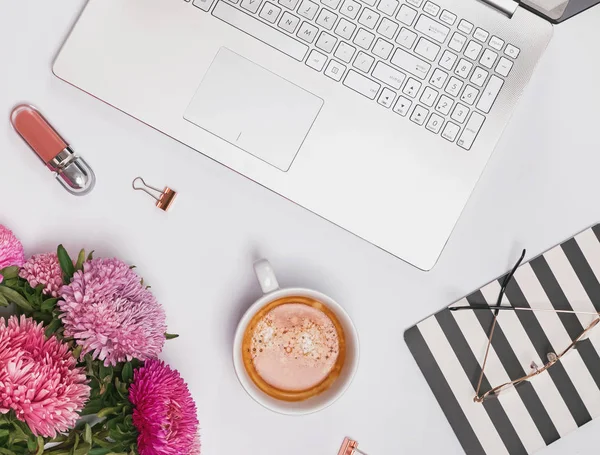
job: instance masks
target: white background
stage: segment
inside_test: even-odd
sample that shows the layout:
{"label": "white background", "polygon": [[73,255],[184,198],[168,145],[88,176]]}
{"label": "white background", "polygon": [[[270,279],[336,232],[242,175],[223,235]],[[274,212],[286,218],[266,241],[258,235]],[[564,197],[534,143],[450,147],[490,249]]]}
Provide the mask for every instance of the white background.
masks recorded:
{"label": "white background", "polygon": [[[169,330],[182,336],[168,344],[162,356],[183,373],[198,404],[204,455],[335,455],[344,435],[352,436],[369,455],[463,453],[459,444],[403,341],[404,329],[501,274],[514,263],[520,249],[526,247],[531,257],[600,220],[598,177],[600,170],[600,62],[600,6],[557,27],[549,48],[435,269],[429,273],[421,272],[250,181],[53,77],[50,65],[83,5],[83,0],[0,0],[0,130],[0,222],[12,228],[24,242],[28,254],[53,250],[61,241],[75,254],[78,248],[96,249],[97,255],[116,256],[136,265],[168,313]],[[361,365],[351,389],[334,406],[316,415],[298,418],[279,416],[260,407],[245,394],[234,375],[231,358],[232,338],[239,317],[261,293],[252,272],[252,261],[266,256],[274,266],[281,285],[313,287],[334,297],[350,312],[361,337]],[[23,100],[35,104],[95,170],[99,183],[90,195],[78,199],[65,192],[10,127],[8,118],[11,107]],[[543,455],[596,453],[600,421],[592,422],[544,451]],[[131,190],[131,182],[138,174],[157,186],[169,185],[181,193],[169,214],[159,211],[145,194]]]}

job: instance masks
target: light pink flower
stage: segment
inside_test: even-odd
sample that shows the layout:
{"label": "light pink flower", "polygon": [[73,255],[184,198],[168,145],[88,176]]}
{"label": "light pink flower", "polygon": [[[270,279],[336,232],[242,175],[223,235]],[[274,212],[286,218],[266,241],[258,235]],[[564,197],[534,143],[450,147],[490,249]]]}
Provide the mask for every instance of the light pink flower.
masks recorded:
{"label": "light pink flower", "polygon": [[177,371],[157,360],[151,360],[146,362],[144,367],[140,368],[134,372],[134,380],[129,389],[129,398],[134,407],[133,416],[133,422],[138,432],[138,451],[140,455],[198,455],[200,451],[200,444],[198,432],[198,423],[196,406],[187,386]]}
{"label": "light pink flower", "polygon": [[18,276],[27,280],[30,286],[34,288],[40,284],[44,284],[44,293],[58,298],[58,291],[63,284],[62,273],[58,258],[56,253],[47,253],[33,256],[26,261]]}
{"label": "light pink flower", "polygon": [[82,348],[82,356],[92,351],[94,357],[104,361],[105,366],[112,365],[135,358],[142,360],[156,358],[162,350],[165,341],[166,323],[165,312],[150,291],[142,285],[140,277],[125,263],[117,259],[98,258],[84,263],[83,270],[75,273],[70,284],[61,288],[59,295],[63,300],[58,302],[67,337],[73,337]]}
{"label": "light pink flower", "polygon": [[[23,247],[21,243],[12,232],[12,231],[0,224],[0,270],[10,266],[16,266],[21,267],[25,261]],[[0,274],[0,284],[3,280],[3,276]]]}
{"label": "light pink flower", "polygon": [[0,414],[5,414],[13,409],[18,419],[26,423],[34,434],[46,437],[55,437],[58,432],[63,432],[73,428],[79,417],[78,413],[83,407],[89,397],[90,391],[83,369],[77,368],[75,359],[67,344],[61,342],[54,336],[46,339],[43,326],[22,315],[20,319],[15,316],[11,317],[6,325],[4,318],[0,318]]}

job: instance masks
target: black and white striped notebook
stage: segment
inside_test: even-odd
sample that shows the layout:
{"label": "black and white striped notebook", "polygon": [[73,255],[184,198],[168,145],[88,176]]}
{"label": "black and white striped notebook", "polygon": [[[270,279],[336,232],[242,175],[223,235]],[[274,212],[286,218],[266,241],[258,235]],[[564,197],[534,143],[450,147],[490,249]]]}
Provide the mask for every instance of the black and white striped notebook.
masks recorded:
{"label": "black and white striped notebook", "polygon": [[[521,455],[534,453],[600,415],[600,326],[595,327],[589,337],[549,370],[533,379],[482,404],[473,401],[493,315],[491,311],[451,311],[445,309],[405,331],[405,340],[466,453],[470,455]],[[521,266],[508,286],[503,303],[534,308],[548,308],[595,312],[600,311],[600,225],[596,225]],[[531,361],[543,366],[548,352],[561,352],[594,320],[594,315],[557,314],[553,312],[500,311],[481,392],[531,373]],[[500,288],[501,277],[453,305],[465,305],[478,303],[495,304]]]}

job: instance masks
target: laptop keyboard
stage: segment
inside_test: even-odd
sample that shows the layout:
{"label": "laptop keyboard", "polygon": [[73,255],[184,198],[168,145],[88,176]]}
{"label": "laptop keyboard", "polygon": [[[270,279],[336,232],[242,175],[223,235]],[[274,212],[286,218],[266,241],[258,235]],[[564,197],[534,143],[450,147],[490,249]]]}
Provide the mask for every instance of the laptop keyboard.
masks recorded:
{"label": "laptop keyboard", "polygon": [[517,47],[427,0],[322,0],[318,3],[312,0],[193,0],[193,5],[231,25],[245,32],[398,115],[466,150],[471,149],[520,53]]}

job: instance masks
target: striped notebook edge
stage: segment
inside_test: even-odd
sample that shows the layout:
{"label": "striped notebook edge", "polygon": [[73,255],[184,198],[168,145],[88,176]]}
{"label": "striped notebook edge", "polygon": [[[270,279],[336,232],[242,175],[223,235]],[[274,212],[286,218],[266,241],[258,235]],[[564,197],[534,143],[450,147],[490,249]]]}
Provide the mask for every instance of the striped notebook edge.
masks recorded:
{"label": "striped notebook edge", "polygon": [[[548,371],[493,400],[477,403],[473,401],[493,317],[492,311],[448,311],[449,306],[460,305],[495,305],[503,275],[405,331],[404,337],[407,345],[466,454],[471,455],[527,455],[542,449],[600,415],[600,328],[594,329],[593,334]],[[547,310],[573,310],[591,313],[600,312],[600,223],[581,232],[520,266],[507,288],[503,304]],[[482,392],[530,373],[533,364],[544,365],[549,352],[562,352],[595,317],[591,314],[559,314],[554,312],[504,311],[499,315],[482,383]]]}

